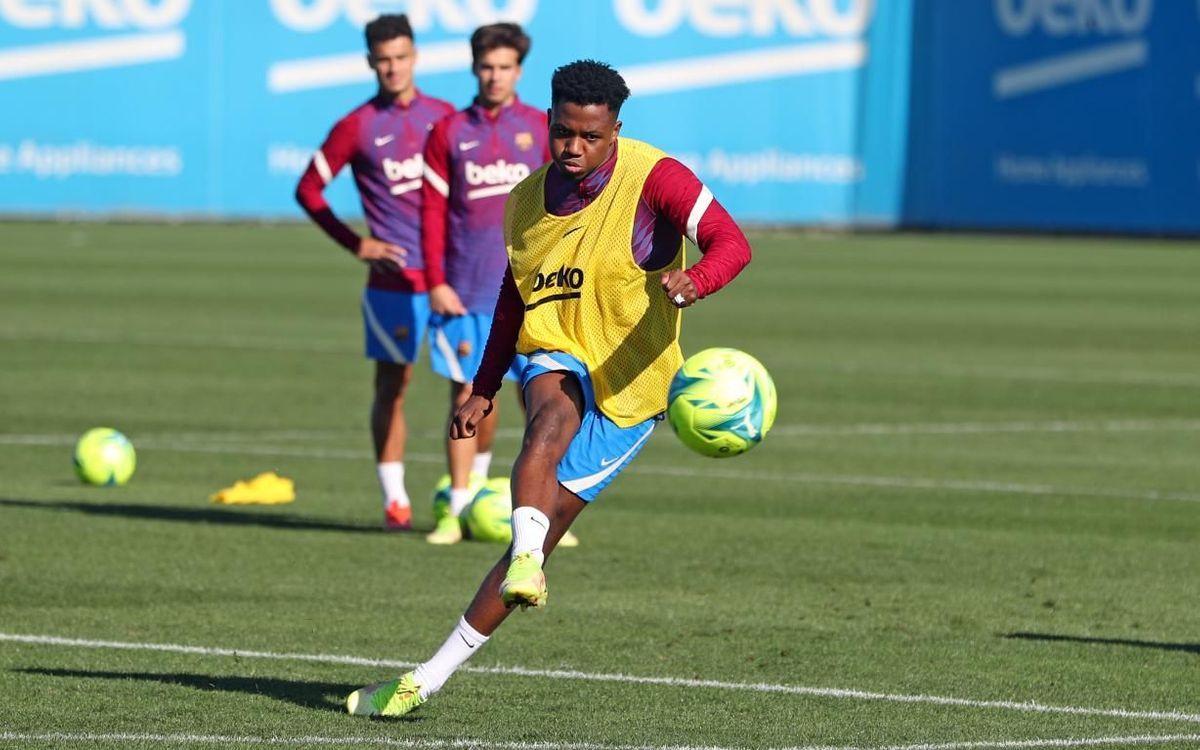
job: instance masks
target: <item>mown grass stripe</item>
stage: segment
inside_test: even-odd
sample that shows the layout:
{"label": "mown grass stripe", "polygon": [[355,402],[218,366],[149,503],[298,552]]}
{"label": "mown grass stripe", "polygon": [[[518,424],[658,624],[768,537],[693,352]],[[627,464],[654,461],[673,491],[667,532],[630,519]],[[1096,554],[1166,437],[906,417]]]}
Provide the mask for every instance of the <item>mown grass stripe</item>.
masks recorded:
{"label": "mown grass stripe", "polygon": [[[40,742],[174,744],[292,746],[385,747],[412,748],[416,750],[468,750],[475,747],[484,750],[747,750],[735,747],[682,745],[623,745],[581,742],[558,742],[554,741],[526,742],[473,739],[398,739],[385,737],[325,736],[271,737],[243,735],[70,732],[31,733],[13,732],[0,732],[0,742]],[[767,750],[1053,750],[1064,748],[1124,747],[1152,744],[1171,744],[1200,741],[1200,734],[1179,734],[1175,735],[1142,735],[1087,738],[977,741],[878,746],[839,746],[819,745],[791,746]]]}
{"label": "mown grass stripe", "polygon": [[[923,694],[899,694],[840,688],[801,686],[765,683],[746,683],[667,677],[640,676],[615,673],[593,673],[571,670],[543,670],[520,667],[490,667],[466,666],[461,671],[475,673],[632,684],[800,695],[835,699],[952,706],[1052,714],[1061,714],[1200,723],[1200,715],[1174,711],[1151,711],[1052,705],[1031,701],[983,700]],[[0,633],[0,641],[83,648],[157,651],[197,655],[346,664],[403,669],[411,668],[416,662],[373,659],[341,655],[288,653],[168,644],[127,642],[73,638],[45,635]]]}

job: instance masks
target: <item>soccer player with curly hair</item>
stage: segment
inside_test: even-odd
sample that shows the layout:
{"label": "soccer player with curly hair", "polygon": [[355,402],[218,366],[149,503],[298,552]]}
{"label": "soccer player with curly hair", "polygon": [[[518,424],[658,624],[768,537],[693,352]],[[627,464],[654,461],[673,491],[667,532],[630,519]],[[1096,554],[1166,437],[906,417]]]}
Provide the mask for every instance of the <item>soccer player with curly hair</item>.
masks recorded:
{"label": "soccer player with curly hair", "polygon": [[[504,223],[508,265],[483,358],[469,399],[457,412],[450,429],[452,439],[471,437],[487,414],[514,352],[529,357],[521,379],[527,410],[524,442],[513,468],[513,545],[489,571],[459,622],[433,657],[402,677],[356,689],[346,700],[350,714],[399,717],[422,705],[486,641],[516,606],[541,608],[547,603],[543,564],[577,516],[637,455],[665,410],[669,383],[683,361],[678,341],[681,311],[729,283],[750,260],[750,247],[740,229],[693,172],[651,145],[620,136],[619,110],[630,93],[619,73],[604,63],[584,59],[559,68],[552,77],[549,134],[552,161],[512,189]],[[685,269],[684,237],[697,244],[703,258]]]}

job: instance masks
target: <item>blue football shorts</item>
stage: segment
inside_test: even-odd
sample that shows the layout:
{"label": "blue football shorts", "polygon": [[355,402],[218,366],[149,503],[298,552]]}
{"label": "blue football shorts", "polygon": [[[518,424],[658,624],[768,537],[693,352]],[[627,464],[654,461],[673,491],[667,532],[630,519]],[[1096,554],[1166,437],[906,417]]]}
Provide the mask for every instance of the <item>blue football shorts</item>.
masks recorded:
{"label": "blue football shorts", "polygon": [[366,288],[362,298],[362,311],[365,334],[365,349],[367,358],[378,361],[405,364],[416,362],[429,319],[429,302],[427,293],[398,292]]}
{"label": "blue football shorts", "polygon": [[569,372],[579,380],[584,399],[584,407],[580,429],[572,441],[557,468],[557,479],[562,486],[589,503],[624,469],[641,450],[661,417],[654,417],[628,428],[621,428],[599,410],[596,406],[591,378],[585,365],[574,356],[560,352],[537,351],[531,354],[522,375],[522,388],[526,387],[533,378],[549,372]]}
{"label": "blue football shorts", "polygon": [[[431,314],[429,324],[429,336],[431,367],[434,372],[457,383],[471,383],[479,368],[493,320],[493,315],[478,313],[469,313],[461,316],[446,316]],[[508,380],[519,381],[526,362],[524,355],[517,354],[504,377]]]}

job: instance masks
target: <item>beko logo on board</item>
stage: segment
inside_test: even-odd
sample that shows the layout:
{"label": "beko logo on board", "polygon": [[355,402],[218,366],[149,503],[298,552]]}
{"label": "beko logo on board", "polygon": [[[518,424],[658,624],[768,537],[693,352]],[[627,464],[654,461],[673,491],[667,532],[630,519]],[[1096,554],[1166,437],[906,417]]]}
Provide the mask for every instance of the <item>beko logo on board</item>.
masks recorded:
{"label": "beko logo on board", "polygon": [[[993,76],[993,94],[998,99],[1007,99],[1060,88],[1078,83],[1142,67],[1148,62],[1149,46],[1143,35],[1153,17],[1153,0],[994,0],[995,17],[1000,30],[1011,39],[1024,39],[1036,34],[1073,41],[1069,49],[1048,56],[996,70]],[[1080,48],[1080,40],[1096,42]]]}
{"label": "beko logo on board", "polygon": [[636,34],[646,36],[663,36],[687,26],[706,36],[723,37],[748,35],[765,36],[781,32],[794,37],[842,37],[859,36],[866,31],[873,12],[875,0],[853,0],[847,3],[833,0],[639,0],[615,0],[614,7],[617,17],[625,28]]}
{"label": "beko logo on board", "polygon": [[186,49],[186,36],[178,27],[185,21],[191,9],[191,0],[59,0],[55,2],[40,0],[0,0],[0,22],[13,28],[28,31],[61,30],[85,30],[89,38],[5,48],[0,55],[0,80],[29,78],[41,76],[80,72],[174,60],[183,56]]}
{"label": "beko logo on board", "polygon": [[1072,36],[1126,34],[1131,35],[1144,31],[1150,20],[1153,0],[997,0],[995,10],[1002,29],[1011,36],[1024,36],[1036,30],[1052,36]]}
{"label": "beko logo on board", "polygon": [[[270,7],[275,20],[285,28],[296,33],[309,34],[328,31],[342,22],[359,30],[368,22],[383,13],[405,13],[419,36],[436,29],[466,35],[478,26],[499,21],[510,21],[525,25],[532,21],[538,9],[538,0],[270,0]],[[268,91],[275,95],[342,85],[370,83],[374,77],[363,61],[363,51],[275,61],[268,67],[266,85]],[[418,75],[460,72],[469,69],[471,64],[470,46],[465,36],[447,41],[421,42],[417,65]]]}

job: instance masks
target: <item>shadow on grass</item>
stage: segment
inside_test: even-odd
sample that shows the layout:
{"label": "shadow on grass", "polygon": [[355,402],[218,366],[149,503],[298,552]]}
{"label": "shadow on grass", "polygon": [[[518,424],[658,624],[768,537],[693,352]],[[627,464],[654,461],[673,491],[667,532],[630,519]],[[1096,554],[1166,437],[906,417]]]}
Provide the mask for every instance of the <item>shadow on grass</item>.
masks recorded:
{"label": "shadow on grass", "polygon": [[130,504],[92,503],[77,501],[38,501],[8,498],[0,498],[0,507],[26,508],[80,513],[101,516],[116,516],[138,519],[223,525],[256,526],[284,529],[330,531],[357,533],[384,533],[380,526],[340,523],[292,514],[264,512],[246,509],[198,508]]}
{"label": "shadow on grass", "polygon": [[1126,646],[1196,654],[1200,654],[1200,643],[1178,643],[1147,641],[1131,639],[1105,638],[1022,632],[1013,632],[1001,636],[1006,639],[1011,639],[1088,644],[1112,646]]}
{"label": "shadow on grass", "polygon": [[[68,669],[24,668],[15,671],[27,674],[76,679],[135,680],[187,687],[201,690],[259,695],[289,702],[306,709],[343,713],[345,696],[362,685],[353,685],[254,677],[226,676],[180,673],[157,673],[73,670]],[[406,721],[419,721],[420,717],[407,716],[400,719]]]}

